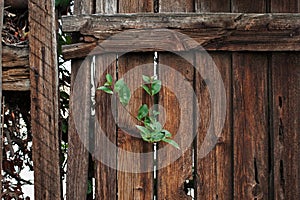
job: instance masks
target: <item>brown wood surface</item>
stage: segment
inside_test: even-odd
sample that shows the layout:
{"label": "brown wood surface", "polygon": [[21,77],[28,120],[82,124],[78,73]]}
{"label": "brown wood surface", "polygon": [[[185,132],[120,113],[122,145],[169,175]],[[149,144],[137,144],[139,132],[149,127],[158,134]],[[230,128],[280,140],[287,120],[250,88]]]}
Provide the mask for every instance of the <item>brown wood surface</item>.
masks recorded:
{"label": "brown wood surface", "polygon": [[[184,140],[194,136],[194,120],[193,116],[194,100],[192,94],[180,88],[184,86],[181,82],[188,81],[191,87],[193,87],[194,68],[184,59],[176,55],[167,52],[167,53],[158,53],[159,62],[158,73],[159,77],[165,86],[159,96],[159,104],[163,106],[165,110],[165,123],[164,128],[169,131],[174,139],[178,133],[180,134],[176,141],[181,146],[183,146]],[[177,200],[188,199],[192,199],[185,190],[186,181],[193,180],[193,171],[192,167],[193,163],[193,142],[187,147],[181,147],[186,149],[175,150],[173,146],[160,143],[158,146],[157,162],[158,166],[157,177],[157,199],[172,199]],[[167,0],[165,1],[160,1],[159,12],[194,12],[193,1],[175,1]],[[170,74],[169,70],[165,70],[163,64],[177,71]],[[175,161],[172,160],[174,156],[174,152],[182,155]],[[193,53],[189,53],[188,57],[193,61],[194,55]],[[185,102],[179,105],[178,98],[183,99]],[[172,87],[178,88],[181,92],[172,91]],[[184,77],[186,80],[181,80],[180,75]],[[168,164],[168,166],[161,168],[164,164]],[[184,115],[185,112],[189,112],[188,115]],[[161,149],[166,152],[160,152]],[[182,119],[182,116],[187,117]],[[179,128],[181,125],[182,129]]]}
{"label": "brown wood surface", "polygon": [[[148,95],[140,88],[133,88],[133,84],[138,86],[142,85],[142,74],[149,76],[153,75],[153,60],[154,58],[153,53],[147,53],[143,54],[139,53],[131,53],[123,55],[119,58],[118,71],[118,77],[120,78],[125,77],[124,80],[128,85],[132,92],[131,100],[126,109],[134,116],[129,116],[127,112],[120,104],[118,107],[118,121],[119,125],[118,134],[118,169],[119,167],[118,176],[118,191],[119,193],[118,198],[123,200],[132,199],[141,199],[145,200],[153,198],[153,156],[150,158],[143,156],[143,153],[153,152],[153,145],[149,143],[144,142],[136,131],[135,124],[140,124],[132,117],[137,116],[139,107],[144,103],[146,103],[151,106],[151,101]],[[140,153],[133,157],[135,158],[129,160],[123,150],[130,152]],[[128,166],[130,170],[135,168],[137,172],[124,172]],[[148,172],[142,173],[138,173],[138,170],[142,170],[143,168],[148,170]],[[147,64],[146,68],[139,65],[143,65]],[[130,72],[130,70],[134,70],[134,72]]]}
{"label": "brown wood surface", "polygon": [[244,0],[232,0],[231,3],[231,11],[235,13],[239,12],[240,13],[263,13],[267,11],[267,1],[265,0],[254,0],[250,1]]}
{"label": "brown wood surface", "polygon": [[298,51],[297,53],[273,53],[272,58],[272,68],[273,100],[273,129],[272,131],[274,139],[274,183],[275,199],[300,199],[300,135],[299,137],[300,130],[299,122],[300,112],[300,65],[300,55]]}
{"label": "brown wood surface", "polygon": [[[101,162],[99,159],[104,159],[101,155],[101,151],[106,151],[107,153],[105,159],[110,160],[115,165],[117,161],[117,150],[111,152],[109,148],[111,147],[102,139],[100,134],[104,134],[108,138],[110,142],[116,146],[117,134],[116,122],[113,114],[116,115],[115,111],[112,107],[112,103],[116,103],[116,99],[112,99],[113,97],[101,91],[96,91],[96,104],[95,108],[96,114],[95,123],[100,123],[95,129],[95,145],[94,156],[96,163],[96,170],[95,174],[96,182],[96,199],[112,199],[112,200],[117,198],[117,171],[106,164]],[[103,85],[106,81],[105,75],[109,72],[116,81],[117,74],[116,71],[117,67],[116,54],[105,54],[107,55],[97,56],[96,59],[96,68],[95,68],[97,84],[96,87]],[[106,66],[107,70],[103,71]],[[100,74],[101,71],[105,74]]]}
{"label": "brown wood surface", "polygon": [[[233,198],[232,181],[233,181],[232,174],[232,151],[231,118],[232,114],[231,105],[232,104],[231,97],[232,92],[231,89],[231,53],[223,53],[209,52],[222,77],[222,80],[226,90],[226,118],[222,133],[220,134],[218,139],[215,137],[218,141],[216,145],[209,154],[203,158],[201,155],[201,151],[202,145],[208,145],[203,143],[208,130],[209,124],[212,123],[210,120],[212,110],[211,105],[210,92],[206,83],[212,82],[215,77],[211,74],[212,72],[216,73],[216,71],[206,71],[204,72],[211,75],[211,77],[201,77],[201,74],[197,73],[196,78],[195,90],[198,98],[198,105],[200,116],[198,123],[197,152],[196,168],[197,178],[197,190],[196,194],[198,199],[229,199]],[[197,65],[202,66],[206,65],[210,66],[212,64],[209,59],[200,54],[197,54],[196,61]],[[222,115],[216,109],[216,117],[220,117]],[[216,96],[221,96],[220,94]],[[216,123],[220,121],[219,119]]]}
{"label": "brown wood surface", "polygon": [[[101,42],[107,39],[111,36],[126,30],[133,32],[119,36],[118,40],[111,41],[110,46],[106,46],[102,51],[110,51],[115,52],[128,50],[128,46],[139,45],[140,49],[150,51],[159,51],[159,48],[151,48],[150,45],[157,47],[169,46],[175,51],[184,51],[198,47],[183,40],[179,37],[169,38],[159,29],[166,28],[170,29],[186,35],[193,39],[206,49],[211,50],[246,51],[281,51],[300,50],[300,38],[299,34],[300,22],[300,14],[256,14],[224,13],[190,13],[186,14],[180,13],[172,14],[161,13],[159,14],[131,14],[109,15],[77,16],[72,16],[63,18],[63,29],[68,32],[77,31],[84,35],[92,35]],[[143,33],[147,29],[156,29],[158,32],[155,37],[149,37],[149,34]],[[144,41],[143,46],[136,41],[137,33],[140,41]],[[183,45],[174,45],[182,42]],[[79,50],[81,50],[81,46],[78,46]],[[63,51],[67,51],[67,46]]]}
{"label": "brown wood surface", "polygon": [[[191,196],[187,195],[184,187],[187,180],[193,180],[192,163],[193,163],[192,156],[192,143],[184,147],[184,143],[191,138],[193,139],[193,128],[194,124],[193,113],[193,94],[188,91],[186,91],[183,83],[188,84],[190,88],[193,88],[193,82],[194,68],[184,59],[172,53],[161,53],[159,56],[159,60],[158,75],[164,86],[159,95],[159,103],[165,110],[165,116],[163,121],[165,121],[164,128],[172,134],[172,139],[176,138],[176,142],[182,147],[179,151],[174,147],[163,142],[158,144],[157,165],[159,170],[157,172],[157,199],[191,199]],[[189,59],[193,61],[194,53],[186,54]],[[175,161],[173,157],[180,153],[180,157]],[[163,65],[170,67],[175,71],[172,72]],[[179,104],[179,100],[183,101]]]}
{"label": "brown wood surface", "polygon": [[[145,142],[137,135],[130,135],[135,133],[124,131],[124,128],[132,129],[136,130],[134,126],[137,122],[133,117],[128,115],[126,111],[123,108],[119,103],[118,110],[118,116],[119,128],[117,132],[118,134],[118,166],[119,170],[117,174],[118,184],[118,199],[122,200],[135,199],[144,200],[153,199],[153,157],[148,159],[143,157],[143,153],[152,152],[153,150],[153,145]],[[137,72],[148,75],[153,75],[153,62],[154,57],[153,53],[131,53],[120,56],[118,64],[118,78],[128,76],[125,80],[128,85],[133,85],[138,83],[139,87],[142,83],[141,76],[137,78],[137,74],[128,70],[137,70]],[[120,13],[149,12],[153,12],[154,7],[153,5],[153,1],[147,0],[146,1],[140,0],[120,0],[118,7]],[[143,103],[150,103],[150,100],[144,91],[141,89],[134,91],[131,88],[132,95],[130,104],[127,106],[130,113],[134,116],[136,116],[139,108]],[[138,170],[144,168],[149,170],[145,173],[127,172],[123,172],[128,166],[132,165],[132,168]],[[125,154],[121,154],[122,150],[138,153],[131,162]],[[136,68],[144,64],[148,64],[147,68]],[[139,162],[133,162],[136,158]]]}
{"label": "brown wood surface", "polygon": [[[71,82],[70,109],[70,113],[68,135],[68,152],[67,175],[67,189],[66,196],[68,200],[75,199],[85,199],[87,194],[87,190],[88,182],[87,184],[89,155],[87,148],[87,145],[89,145],[88,138],[89,132],[88,128],[90,116],[90,71],[90,61],[83,62],[83,60],[72,60]],[[82,85],[74,82],[79,72],[81,76],[86,76],[85,81],[82,81]],[[74,92],[79,92],[80,90],[82,97],[80,101],[77,95],[74,98]],[[81,108],[83,112],[79,112]],[[83,70],[84,67],[87,70]],[[81,134],[81,137],[78,135]]]}
{"label": "brown wood surface", "polygon": [[118,3],[118,1],[116,0],[108,0],[102,1],[104,0],[100,0],[96,1],[96,13],[102,13],[113,14],[117,13]]}
{"label": "brown wood surface", "polygon": [[233,105],[234,156],[234,199],[268,199],[268,127],[267,104],[268,100],[267,93],[267,70],[268,62],[266,56],[256,53],[251,54],[247,53],[235,53],[233,56],[233,86],[234,90]]}
{"label": "brown wood surface", "polygon": [[8,91],[29,91],[30,89],[30,80],[29,55],[29,48],[27,47],[19,48],[21,47],[14,47],[2,46],[2,89]]}
{"label": "brown wood surface", "polygon": [[271,0],[270,3],[270,11],[276,13],[299,13],[300,9],[300,1],[298,0]]}
{"label": "brown wood surface", "polygon": [[195,11],[198,12],[230,12],[231,3],[230,0],[217,0],[219,1],[211,0],[195,0]]}
{"label": "brown wood surface", "polygon": [[33,137],[33,153],[32,151],[34,170],[34,189],[35,199],[54,200],[61,199],[60,184],[60,162],[59,153],[60,145],[58,127],[58,115],[59,111],[58,106],[58,79],[57,58],[56,35],[55,20],[55,15],[53,5],[51,1],[42,2],[35,0],[29,0],[30,43],[29,61],[31,68],[30,74],[31,86],[31,129]]}

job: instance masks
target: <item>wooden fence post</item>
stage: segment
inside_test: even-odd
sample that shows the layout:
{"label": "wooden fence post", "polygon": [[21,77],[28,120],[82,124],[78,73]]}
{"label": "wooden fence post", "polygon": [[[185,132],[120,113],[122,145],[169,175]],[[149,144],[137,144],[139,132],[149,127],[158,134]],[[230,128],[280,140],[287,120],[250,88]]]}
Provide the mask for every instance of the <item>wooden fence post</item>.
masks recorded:
{"label": "wooden fence post", "polygon": [[60,145],[58,127],[58,75],[57,52],[56,30],[54,0],[45,1],[33,0],[29,0],[30,44],[30,51],[29,60],[30,64],[31,98],[31,127],[33,138],[33,153],[34,173],[35,199],[52,200],[56,200],[61,199],[60,167],[59,151]]}

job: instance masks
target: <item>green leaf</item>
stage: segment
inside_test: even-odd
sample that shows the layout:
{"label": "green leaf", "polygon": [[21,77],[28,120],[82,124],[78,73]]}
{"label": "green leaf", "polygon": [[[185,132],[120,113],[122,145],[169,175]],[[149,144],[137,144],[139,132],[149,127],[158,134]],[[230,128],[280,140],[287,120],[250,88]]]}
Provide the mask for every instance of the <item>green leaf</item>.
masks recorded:
{"label": "green leaf", "polygon": [[164,134],[166,138],[168,138],[172,137],[171,133],[168,131],[164,129],[160,132],[162,132]]}
{"label": "green leaf", "polygon": [[114,86],[114,91],[118,92],[126,85],[123,79],[119,79],[118,82],[117,80]]}
{"label": "green leaf", "polygon": [[113,94],[113,91],[109,88],[105,86],[99,86],[101,87],[97,88],[97,90],[101,90],[109,94]]}
{"label": "green leaf", "polygon": [[149,112],[148,107],[145,103],[144,105],[142,105],[139,109],[137,118],[140,122],[141,120],[142,119],[147,116]]}
{"label": "green leaf", "polygon": [[107,82],[103,85],[109,87],[109,86],[113,85]]}
{"label": "green leaf", "polygon": [[112,84],[113,79],[111,75],[110,74],[106,74],[106,77],[107,83]]}
{"label": "green leaf", "polygon": [[120,101],[120,103],[124,106],[128,105],[129,102],[131,97],[130,91],[128,87],[126,86],[128,85],[124,85],[122,89],[118,92]]}
{"label": "green leaf", "polygon": [[158,142],[162,141],[163,137],[164,139],[164,134],[161,132],[154,132],[152,133],[151,134],[151,142]]}
{"label": "green leaf", "polygon": [[152,122],[149,124],[150,128],[154,131],[152,132],[161,132],[162,130],[162,124],[161,126],[160,122],[155,121],[155,122],[150,121]]}
{"label": "green leaf", "polygon": [[147,142],[151,141],[148,139],[151,137],[151,133],[150,130],[149,130],[145,127],[137,125],[136,124],[136,128],[139,129],[141,135],[143,140],[147,141]]}
{"label": "green leaf", "polygon": [[161,140],[169,144],[170,144],[175,147],[175,148],[180,149],[179,145],[173,140],[165,138],[164,138]]}
{"label": "green leaf", "polygon": [[156,94],[160,91],[161,87],[161,81],[160,80],[156,80],[152,83],[151,88],[151,94],[152,96]]}
{"label": "green leaf", "polygon": [[153,116],[157,116],[161,113],[159,111],[153,110],[152,113]]}
{"label": "green leaf", "polygon": [[142,87],[150,96],[151,94],[151,92],[148,86],[144,85],[142,85]]}
{"label": "green leaf", "polygon": [[143,75],[142,74],[143,81],[147,84],[149,84],[151,82],[151,78],[147,76]]}

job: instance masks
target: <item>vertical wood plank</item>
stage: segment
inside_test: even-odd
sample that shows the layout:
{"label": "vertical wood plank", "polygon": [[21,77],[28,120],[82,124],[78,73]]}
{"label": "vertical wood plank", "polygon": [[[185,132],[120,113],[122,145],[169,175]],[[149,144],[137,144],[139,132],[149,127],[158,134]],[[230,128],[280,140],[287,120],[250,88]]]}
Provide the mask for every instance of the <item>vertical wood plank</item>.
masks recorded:
{"label": "vertical wood plank", "polygon": [[[107,152],[105,160],[109,161],[116,166],[117,162],[117,151],[112,150],[111,153],[110,146],[103,139],[100,134],[105,134],[105,135],[113,145],[117,146],[117,131],[115,119],[113,115],[117,115],[116,114],[112,107],[112,103],[116,103],[114,98],[113,100],[111,96],[100,91],[96,91],[96,101],[95,112],[96,110],[95,119],[97,120],[95,126],[95,149],[94,153],[96,166],[95,174],[96,184],[96,200],[108,199],[112,200],[117,199],[117,171],[106,164],[100,161],[100,155],[102,155],[100,151],[105,151]],[[104,84],[106,81],[105,75],[108,73],[111,74],[115,81],[117,78],[117,55],[113,53],[108,53],[110,54],[98,55],[96,57],[95,73],[96,87]],[[96,0],[96,13],[100,13],[113,14],[117,13],[118,1],[116,0]],[[107,70],[103,73],[105,74],[100,74],[101,71],[102,73],[107,66]],[[101,127],[102,132],[99,131]],[[99,123],[99,126],[96,124]]]}
{"label": "vertical wood plank", "polygon": [[196,12],[230,12],[231,2],[230,0],[216,0],[218,1],[212,0],[195,0],[195,8]]}
{"label": "vertical wood plank", "polygon": [[94,0],[74,0],[74,13],[75,15],[86,14],[93,14],[94,12]]}
{"label": "vertical wood plank", "polygon": [[[197,179],[197,199],[233,199],[232,182],[233,181],[232,174],[232,151],[231,118],[232,114],[231,105],[231,53],[219,53],[211,52],[210,54],[215,64],[218,68],[222,77],[226,92],[227,101],[226,110],[226,120],[223,129],[216,146],[208,155],[203,158],[197,157],[196,165]],[[201,148],[205,137],[207,133],[210,122],[211,111],[211,102],[208,87],[204,81],[211,82],[210,78],[216,78],[212,75],[204,79],[197,73],[195,88],[199,104],[199,109],[201,117],[199,123],[197,142],[197,156],[201,154]],[[213,64],[207,58],[200,54],[197,54],[196,61],[197,65],[205,65],[209,66]],[[219,112],[217,116],[222,116]],[[211,72],[205,72],[209,74]]]}
{"label": "vertical wood plank", "polygon": [[233,66],[234,94],[233,101],[234,133],[234,199],[268,199],[268,175],[268,122],[267,107],[268,103],[267,90],[267,68],[268,64],[266,55],[243,53],[236,53],[233,57]]}
{"label": "vertical wood plank", "polygon": [[118,3],[117,0],[97,0],[96,3],[96,13],[111,14],[117,13],[117,7]]}
{"label": "vertical wood plank", "polygon": [[[174,162],[171,162],[172,158],[171,152],[177,152],[171,145],[166,146],[162,143],[160,143],[158,149],[157,162],[159,170],[157,172],[157,199],[192,199],[187,194],[184,187],[187,180],[193,180],[192,167],[193,163],[192,156],[192,145],[183,152],[182,153],[181,157]],[[187,137],[193,137],[193,120],[193,112],[189,112],[190,116],[185,119],[180,118],[184,111],[189,111],[193,110],[193,99],[187,91],[182,90],[181,94],[174,93],[164,86],[160,94],[159,104],[163,106],[166,112],[166,122],[164,128],[170,131],[174,138],[178,130],[179,125],[181,125],[186,129],[186,133],[181,133],[180,138],[178,142],[180,146]],[[194,70],[190,63],[174,54],[168,53],[159,53],[159,76],[166,86],[180,88],[183,80],[180,78],[180,74],[188,80],[192,87],[193,81]],[[167,0],[165,1],[159,1],[159,12],[194,12],[194,1],[190,0],[186,1],[180,0]],[[163,70],[162,65],[168,66],[176,70],[178,74],[168,74],[168,72]],[[176,99],[178,95],[182,98],[186,100],[184,105],[179,105]],[[168,153],[163,154],[158,152],[165,147]],[[165,163],[169,163],[168,167],[159,168]],[[194,56],[192,53],[188,56]]]}
{"label": "vertical wood plank", "polygon": [[[193,113],[194,103],[193,94],[186,90],[186,84],[191,88],[193,88],[193,84],[194,68],[188,61],[172,53],[161,53],[159,56],[159,78],[164,86],[159,96],[159,103],[165,110],[165,120],[164,129],[168,130],[172,135],[173,139],[179,134],[176,141],[182,148],[188,139],[193,137],[194,125]],[[193,163],[192,156],[192,141],[189,147],[183,147],[186,149],[176,150],[173,146],[162,143],[158,144],[157,164],[159,169],[157,173],[157,199],[191,199],[191,196],[188,196],[185,190],[185,185],[187,180],[193,180],[193,174],[192,167]],[[194,53],[186,53],[185,56],[190,57],[190,61],[194,59]],[[176,161],[173,156],[177,156],[176,153],[181,155]],[[162,65],[164,65],[169,67],[176,71],[171,71]],[[168,164],[166,167],[162,168],[162,167]]]}
{"label": "vertical wood plank", "polygon": [[58,129],[58,115],[59,111],[58,106],[58,78],[57,59],[56,36],[56,26],[54,7],[54,1],[47,1],[29,0],[29,8],[30,38],[30,51],[29,60],[31,68],[30,74],[31,86],[31,127],[33,138],[33,152],[34,174],[34,187],[35,199],[41,199],[50,200],[61,199],[60,186],[60,162],[59,153],[60,145]]}
{"label": "vertical wood plank", "polygon": [[[121,56],[118,63],[118,77],[120,78],[125,77],[124,80],[132,91],[131,102],[127,107],[127,110],[134,116],[129,116],[122,106],[120,104],[118,111],[118,120],[119,124],[118,137],[118,167],[121,171],[118,171],[118,199],[124,200],[131,199],[139,199],[144,200],[153,199],[153,155],[150,159],[143,157],[143,153],[153,152],[153,145],[143,141],[137,132],[134,125],[138,123],[138,121],[132,117],[137,115],[139,107],[144,103],[150,103],[148,96],[141,88],[137,89],[129,86],[137,85],[139,87],[142,83],[142,74],[149,76],[153,75],[153,53],[128,53],[128,54]],[[132,173],[122,171],[132,165],[132,169],[140,170],[147,169],[145,173],[132,172]],[[129,152],[133,152],[137,153],[131,161],[128,161],[128,157],[124,154],[124,150]],[[149,64],[145,67],[138,67],[144,64]],[[134,72],[130,72],[130,70],[134,70]],[[138,162],[133,162],[135,159]],[[136,89],[136,91],[132,90]]]}
{"label": "vertical wood plank", "polygon": [[119,3],[119,13],[131,13],[148,12],[153,12],[154,10],[153,0],[120,0]]}
{"label": "vertical wood plank", "polygon": [[[95,175],[96,181],[96,199],[112,199],[112,200],[117,198],[117,174],[116,170],[99,161],[101,152],[98,151],[107,151],[106,160],[110,159],[112,163],[116,163],[117,155],[116,151],[110,153],[110,147],[102,138],[100,134],[104,134],[109,139],[112,144],[117,145],[116,142],[117,139],[116,134],[116,124],[114,119],[113,114],[116,114],[112,108],[112,101],[116,101],[111,96],[107,94],[97,90],[96,95],[96,120],[100,127],[96,126],[95,133],[95,151],[94,153],[96,161],[96,171]],[[104,55],[98,55],[96,58],[96,75],[97,83],[99,79],[99,83],[95,86],[103,85],[106,81],[105,75],[109,72],[116,81],[116,58],[117,58],[116,54],[106,54]],[[104,71],[104,74],[100,74],[100,72]],[[101,133],[99,127],[103,131]],[[106,71],[103,70],[107,67]]]}
{"label": "vertical wood plank", "polygon": [[[89,153],[87,149],[89,135],[89,131],[88,129],[89,125],[90,113],[90,74],[90,64],[91,64],[90,60],[82,61],[84,60],[72,60],[71,77],[71,82],[70,105],[70,115],[69,119],[68,140],[68,152],[67,175],[67,186],[66,195],[67,199],[85,199],[87,194],[87,188]],[[80,83],[77,81],[75,85],[75,79],[80,77],[83,81]],[[83,98],[78,99],[78,92],[83,92],[79,95]],[[81,137],[78,137],[80,133]]]}
{"label": "vertical wood plank", "polygon": [[298,0],[271,0],[270,11],[276,13],[298,13],[300,10],[300,1]]}
{"label": "vertical wood plank", "polygon": [[272,72],[273,94],[273,100],[274,104],[273,111],[273,122],[274,130],[273,128],[274,140],[274,183],[275,199],[300,199],[300,135],[299,137],[300,129],[299,123],[300,111],[300,105],[299,101],[300,97],[300,53],[291,53],[273,53],[272,58]]}
{"label": "vertical wood plank", "polygon": [[163,1],[159,1],[159,12],[193,12],[195,10],[194,7],[194,1],[190,0],[165,0]]}
{"label": "vertical wood plank", "polygon": [[254,0],[250,1],[244,0],[232,0],[231,3],[231,8],[232,12],[237,13],[235,12],[244,13],[263,13],[267,11],[267,7],[266,0]]}
{"label": "vertical wood plank", "polygon": [[[153,199],[153,159],[149,160],[146,159],[140,163],[132,163],[136,169],[144,168],[148,168],[150,172],[144,173],[131,173],[119,171],[117,175],[118,179],[118,198],[122,200],[133,199]],[[146,152],[153,152],[153,145],[143,142],[141,138],[136,137],[124,132],[119,129],[118,132],[118,147],[122,150],[126,150],[130,152],[135,152],[140,153],[135,156],[139,156]],[[118,67],[119,71],[118,77],[120,78],[126,74],[128,70],[133,69],[139,65],[153,63],[154,56],[153,53],[138,54],[130,53],[122,56],[120,58]],[[149,0],[144,1],[142,0],[119,0],[118,8],[120,13],[154,12],[154,8],[153,1]],[[148,102],[145,98],[145,93],[140,90],[137,90],[132,97],[133,104],[129,107],[135,117],[138,109],[142,102]],[[128,162],[125,155],[124,157],[119,150],[118,155],[118,165],[121,170],[123,165]],[[139,81],[135,75],[129,73],[132,78],[127,79],[130,84],[138,83]],[[119,112],[118,119],[126,125],[128,116],[125,116]],[[153,69],[148,69],[144,72],[141,68],[143,74],[145,73],[149,75],[153,74]],[[127,126],[132,127],[133,123],[128,123]]]}
{"label": "vertical wood plank", "polygon": [[[166,120],[164,128],[170,131],[174,138],[178,130],[180,124],[189,125],[186,131],[179,136],[179,145],[184,142],[184,138],[193,137],[193,120],[187,121],[189,119],[180,119],[182,112],[187,111],[189,107],[193,104],[194,99],[190,94],[183,90],[179,93],[173,93],[174,91],[169,90],[167,87],[183,87],[180,83],[180,74],[188,80],[189,80],[191,85],[193,85],[193,78],[194,71],[190,63],[176,55],[169,53],[159,53],[159,69],[158,73],[160,78],[166,86],[161,91],[159,100],[159,104],[163,106],[166,112],[165,116]],[[186,191],[184,189],[186,180],[193,180],[193,173],[192,169],[193,161],[192,155],[193,151],[192,145],[186,149],[179,159],[172,163],[172,154],[177,151],[171,145],[166,146],[161,142],[158,147],[157,162],[159,169],[157,172],[157,199],[191,199],[192,197],[187,195]],[[178,0],[174,1],[170,0],[159,1],[159,12],[194,12],[194,1],[190,0],[186,1]],[[162,65],[168,66],[177,71],[175,74],[169,74],[162,69],[164,69]],[[184,105],[179,105],[177,99],[179,95],[181,99],[185,99]],[[160,153],[161,148],[166,148],[166,153]],[[165,163],[169,163],[168,167],[161,168]],[[193,119],[193,112],[190,113],[190,119]],[[191,59],[194,55],[190,53]],[[175,172],[177,176],[173,176]]]}

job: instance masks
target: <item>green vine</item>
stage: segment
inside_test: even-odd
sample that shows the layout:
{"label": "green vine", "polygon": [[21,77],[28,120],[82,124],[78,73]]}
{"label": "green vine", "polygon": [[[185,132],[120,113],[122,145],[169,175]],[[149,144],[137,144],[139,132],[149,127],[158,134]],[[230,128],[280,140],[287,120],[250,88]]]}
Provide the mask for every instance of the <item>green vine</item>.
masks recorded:
{"label": "green vine", "polygon": [[[180,149],[178,144],[173,140],[171,139],[172,135],[169,131],[164,129],[160,122],[157,119],[160,113],[155,110],[150,111],[147,104],[143,104],[139,109],[137,114],[136,119],[144,125],[136,125],[137,130],[138,129],[141,136],[144,141],[151,143],[155,143],[163,141],[170,144],[176,148]],[[126,108],[130,100],[131,96],[130,90],[126,84],[123,79],[120,79],[113,84],[113,79],[111,75],[107,73],[106,77],[106,81],[103,86],[96,88],[105,92],[111,95],[116,93],[118,97],[121,104],[126,110],[128,112]],[[141,87],[152,97],[160,92],[161,88],[161,81],[155,78],[154,76],[150,77],[144,75],[142,76],[144,83]]]}

